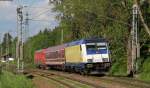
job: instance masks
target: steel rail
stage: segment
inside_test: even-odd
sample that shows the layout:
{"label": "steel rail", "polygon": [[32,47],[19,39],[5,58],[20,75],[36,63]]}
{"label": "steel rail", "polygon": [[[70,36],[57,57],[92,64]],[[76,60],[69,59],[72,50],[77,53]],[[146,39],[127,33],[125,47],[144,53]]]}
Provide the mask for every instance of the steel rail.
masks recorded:
{"label": "steel rail", "polygon": [[65,85],[68,86],[70,87],[68,88],[75,88],[77,87],[70,86],[67,84],[63,83],[58,80],[48,76],[53,75],[54,75],[65,78],[66,79],[67,79],[81,83],[92,87],[95,88],[106,88],[99,85],[94,84],[86,81],[77,79],[72,77],[68,77],[60,74],[48,72],[46,72],[42,70],[35,70],[33,71],[29,71],[29,73],[34,73],[38,72],[43,75],[45,75],[42,77],[48,77],[48,78],[60,83]]}
{"label": "steel rail", "polygon": [[103,77],[99,78],[101,77],[96,77],[97,79],[102,80],[106,80],[119,83],[122,84],[129,85],[136,88],[150,88],[150,84],[149,83],[138,80],[134,79],[130,78],[132,79],[125,77]]}
{"label": "steel rail", "polygon": [[43,74],[39,73],[41,74],[37,73],[33,73],[39,76],[44,77],[44,78],[52,80],[65,86],[69,88],[75,88],[75,87],[68,84],[59,80],[55,79],[51,77],[50,76],[50,75]]}

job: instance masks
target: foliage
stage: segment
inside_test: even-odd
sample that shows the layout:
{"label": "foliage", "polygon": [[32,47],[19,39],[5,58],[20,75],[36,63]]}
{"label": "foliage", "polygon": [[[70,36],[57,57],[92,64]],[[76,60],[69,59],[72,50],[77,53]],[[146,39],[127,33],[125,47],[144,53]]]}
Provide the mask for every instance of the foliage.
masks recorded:
{"label": "foliage", "polygon": [[[133,0],[63,0],[61,4],[55,4],[54,12],[55,11],[61,12],[60,13],[59,18],[61,18],[60,23],[60,27],[69,31],[71,35],[70,35],[72,40],[74,40],[82,38],[95,37],[93,36],[99,37],[103,37],[107,39],[109,41],[110,45],[111,54],[112,62],[113,63],[112,68],[109,73],[116,75],[116,74],[121,75],[125,75],[125,74],[127,70],[127,59],[131,58],[130,51],[131,45],[127,42],[131,40],[132,16],[132,10]],[[149,37],[146,35],[142,25],[140,23],[139,25],[140,27],[139,34],[141,46],[141,53],[144,51],[143,48],[144,47],[146,42],[149,41]],[[143,1],[145,2],[140,2],[140,5],[146,21],[148,23],[149,21],[150,9],[148,0]],[[140,66],[144,61],[144,59],[139,59],[138,62]],[[148,55],[144,54],[143,53],[142,57]]]}
{"label": "foliage", "polygon": [[34,54],[35,51],[38,50],[49,47],[49,46],[54,44],[55,39],[53,38],[50,37],[52,36],[48,36],[52,33],[48,31],[50,30],[45,29],[45,31],[44,32],[40,32],[39,34],[32,37],[28,39],[28,40],[24,45],[25,49],[24,47],[24,52],[27,52],[25,53],[24,53],[24,57],[26,62],[28,63],[33,62]]}
{"label": "foliage", "polygon": [[9,33],[5,33],[3,39],[3,41],[1,45],[2,49],[3,52],[0,53],[5,54],[9,54],[7,53],[12,51],[7,47],[10,47],[12,44],[12,40],[13,42],[12,37]]}
{"label": "foliage", "polygon": [[150,58],[147,58],[144,62],[142,68],[141,75],[140,73],[139,78],[145,81],[150,81],[150,68],[149,70],[150,66]]}
{"label": "foliage", "polygon": [[0,75],[0,84],[1,88],[34,88],[33,84],[32,84],[31,80],[30,80],[26,78],[22,75],[15,75],[11,73],[7,72],[3,72],[3,73],[4,74]]}
{"label": "foliage", "polygon": [[[112,68],[113,69],[118,69],[118,67],[120,63],[124,63],[126,62],[128,45],[127,42],[129,38],[131,27],[130,22],[131,14],[130,16],[131,11],[127,8],[131,8],[132,2],[129,0],[130,1],[111,0],[66,0],[61,3],[63,4],[56,4],[56,8],[54,10],[64,14],[59,16],[61,16],[60,28],[61,26],[62,28],[67,30],[70,31],[72,40],[80,39],[80,38],[99,37],[103,37],[107,39],[109,41],[110,45],[111,53],[112,57],[112,61],[114,65]],[[123,66],[126,70],[126,64],[121,66]],[[113,71],[118,71],[120,74],[119,70],[110,70]],[[64,26],[64,25],[68,27],[67,28],[65,27]],[[126,71],[125,69],[123,73]],[[121,69],[123,67],[119,68]],[[115,72],[110,72],[113,73]]]}
{"label": "foliage", "polygon": [[[112,67],[110,71],[110,75],[114,75],[114,76],[127,76],[126,72],[127,72],[127,68],[126,67],[127,66],[127,62],[124,59],[120,59],[120,60],[123,60],[123,61],[118,61],[112,65]],[[124,61],[124,62],[123,61]]]}
{"label": "foliage", "polygon": [[[59,26],[52,30],[53,29],[47,29],[47,27],[44,31],[40,31],[37,35],[29,38],[24,44],[24,59],[26,63],[33,63],[34,61],[34,52],[41,49],[56,45],[61,44],[61,32],[63,28],[64,38],[64,43],[83,38],[98,37],[102,37],[107,39],[109,43],[111,53],[112,65],[113,63],[110,73],[116,75],[126,75],[127,67],[127,58],[130,58],[130,48],[132,48],[127,45],[131,45],[127,42],[131,40],[132,16],[132,10],[133,0],[62,0],[62,3],[58,4],[54,4],[55,6],[54,11],[60,13],[57,17],[60,22]],[[139,26],[140,30],[139,29],[139,33],[141,48],[141,54],[142,58],[138,61],[141,68],[143,65],[143,63],[145,63],[148,61],[144,59],[148,57],[149,50],[148,52],[148,50],[150,42],[149,43],[150,40],[143,28],[143,27],[140,22]],[[149,21],[150,17],[150,9],[149,2],[146,0],[144,2],[140,2],[140,5],[146,21],[150,27]],[[16,39],[15,38],[11,44],[15,45]],[[12,51],[12,53],[15,53],[15,49],[14,45]],[[146,70],[147,68],[142,68],[145,69]],[[4,45],[5,41],[3,44]]]}

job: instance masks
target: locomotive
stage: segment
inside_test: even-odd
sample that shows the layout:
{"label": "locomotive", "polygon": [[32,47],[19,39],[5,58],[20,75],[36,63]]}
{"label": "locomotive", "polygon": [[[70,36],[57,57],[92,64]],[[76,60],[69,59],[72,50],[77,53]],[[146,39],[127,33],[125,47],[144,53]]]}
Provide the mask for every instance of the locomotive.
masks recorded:
{"label": "locomotive", "polygon": [[55,46],[44,49],[39,50],[35,51],[34,58],[35,63],[38,67],[43,68],[48,68],[57,69],[59,70],[76,72],[83,74],[84,74],[103,73],[108,71],[111,66],[111,61],[109,53],[110,52],[108,47],[108,43],[105,39],[101,38],[92,38],[88,39],[83,39],[67,43],[60,45]]}

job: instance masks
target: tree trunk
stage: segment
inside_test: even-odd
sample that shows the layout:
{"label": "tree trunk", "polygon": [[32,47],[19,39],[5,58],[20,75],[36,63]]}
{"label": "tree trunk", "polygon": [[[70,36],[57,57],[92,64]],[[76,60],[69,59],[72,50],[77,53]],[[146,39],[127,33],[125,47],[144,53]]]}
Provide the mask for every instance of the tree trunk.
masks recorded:
{"label": "tree trunk", "polygon": [[142,12],[139,5],[139,0],[134,0],[134,4],[136,4],[138,6],[139,10],[139,15],[142,23],[144,27],[146,32],[148,33],[148,34],[150,38],[150,30],[148,26],[145,22]]}

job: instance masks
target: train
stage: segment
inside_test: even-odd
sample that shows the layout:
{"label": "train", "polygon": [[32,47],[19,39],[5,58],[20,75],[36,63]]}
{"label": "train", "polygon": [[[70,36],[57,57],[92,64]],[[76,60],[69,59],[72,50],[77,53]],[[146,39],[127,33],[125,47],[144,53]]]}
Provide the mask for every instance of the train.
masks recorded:
{"label": "train", "polygon": [[88,39],[84,39],[78,40],[63,44],[55,46],[49,47],[48,48],[35,51],[34,58],[35,64],[40,68],[56,69],[64,71],[75,72],[82,74],[88,74],[103,73],[107,72],[111,66],[111,61],[109,47],[108,42],[103,38],[90,38]]}

